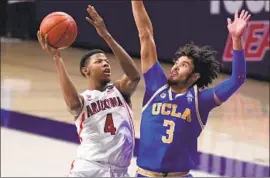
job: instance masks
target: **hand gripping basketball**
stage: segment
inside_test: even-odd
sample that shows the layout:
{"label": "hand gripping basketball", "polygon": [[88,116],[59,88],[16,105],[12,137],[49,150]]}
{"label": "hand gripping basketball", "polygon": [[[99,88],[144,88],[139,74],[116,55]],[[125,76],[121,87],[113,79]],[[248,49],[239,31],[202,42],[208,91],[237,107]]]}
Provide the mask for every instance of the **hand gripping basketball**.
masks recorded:
{"label": "hand gripping basketball", "polygon": [[45,51],[54,57],[60,57],[60,53],[59,49],[57,49],[53,47],[48,44],[48,37],[49,36],[45,35],[45,39],[41,34],[39,30],[37,33],[37,37],[40,44],[43,50]]}

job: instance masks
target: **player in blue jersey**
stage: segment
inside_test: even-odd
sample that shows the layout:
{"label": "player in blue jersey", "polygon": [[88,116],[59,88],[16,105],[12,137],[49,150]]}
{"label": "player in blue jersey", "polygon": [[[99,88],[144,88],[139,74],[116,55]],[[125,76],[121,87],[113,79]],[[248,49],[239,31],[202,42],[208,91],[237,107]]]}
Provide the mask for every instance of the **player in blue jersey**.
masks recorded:
{"label": "player in blue jersey", "polygon": [[182,47],[176,52],[175,63],[168,77],[164,73],[161,66],[158,61],[152,25],[143,3],[141,0],[132,1],[132,8],[133,14],[139,34],[141,49],[141,66],[145,81],[145,94],[143,100],[142,117],[140,134],[139,151],[137,161],[138,168],[137,173],[137,177],[160,177],[164,176],[187,177],[192,177],[190,170],[194,169],[196,159],[197,147],[197,139],[205,125],[210,111],[224,102],[237,91],[244,82],[246,77],[246,64],[241,40],[243,32],[246,27],[250,16],[247,11],[242,11],[239,16],[237,11],[232,22],[228,17],[227,24],[228,30],[231,36],[233,44],[233,64],[231,77],[224,81],[214,88],[204,89],[218,76],[220,65],[215,58],[216,51],[209,47],[205,46],[200,47],[193,44],[188,44]]}

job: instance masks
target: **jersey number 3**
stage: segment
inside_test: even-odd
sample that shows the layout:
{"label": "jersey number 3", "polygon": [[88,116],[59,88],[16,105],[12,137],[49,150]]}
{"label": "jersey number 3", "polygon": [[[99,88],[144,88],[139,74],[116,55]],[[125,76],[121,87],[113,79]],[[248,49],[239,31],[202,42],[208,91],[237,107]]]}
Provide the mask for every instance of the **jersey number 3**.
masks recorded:
{"label": "jersey number 3", "polygon": [[105,122],[104,131],[105,133],[109,132],[112,134],[110,135],[115,135],[116,129],[113,122],[112,114],[107,114],[106,121]]}
{"label": "jersey number 3", "polygon": [[168,127],[169,127],[166,131],[166,132],[168,136],[162,136],[162,140],[164,144],[165,143],[169,144],[173,141],[173,137],[175,126],[175,122],[170,120],[164,120],[163,126]]}

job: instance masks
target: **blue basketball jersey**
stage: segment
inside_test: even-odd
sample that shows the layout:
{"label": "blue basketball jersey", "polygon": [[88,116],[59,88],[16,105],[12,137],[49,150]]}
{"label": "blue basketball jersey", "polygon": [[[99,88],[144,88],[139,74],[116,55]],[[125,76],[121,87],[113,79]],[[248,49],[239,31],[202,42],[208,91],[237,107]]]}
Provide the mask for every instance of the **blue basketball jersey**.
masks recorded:
{"label": "blue basketball jersey", "polygon": [[184,94],[175,94],[167,83],[167,79],[163,72],[159,63],[156,63],[149,71],[144,74],[146,88],[142,111],[142,116],[140,132],[139,152],[137,160],[137,165],[142,168],[157,172],[179,172],[188,171],[194,168],[197,154],[197,138],[200,134],[204,126],[199,113],[198,102],[198,90],[196,85],[191,88]]}

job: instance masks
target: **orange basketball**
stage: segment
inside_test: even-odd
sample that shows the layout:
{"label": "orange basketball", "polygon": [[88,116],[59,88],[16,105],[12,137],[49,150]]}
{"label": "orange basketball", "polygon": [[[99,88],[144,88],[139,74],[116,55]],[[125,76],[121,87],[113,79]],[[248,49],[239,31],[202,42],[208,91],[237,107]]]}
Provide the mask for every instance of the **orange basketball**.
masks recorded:
{"label": "orange basketball", "polygon": [[65,48],[69,47],[75,40],[77,36],[77,25],[75,21],[71,16],[66,13],[62,12],[55,12],[48,14],[42,21],[40,25],[40,32],[43,37],[47,34],[48,38],[48,44],[53,47],[62,49]]}

